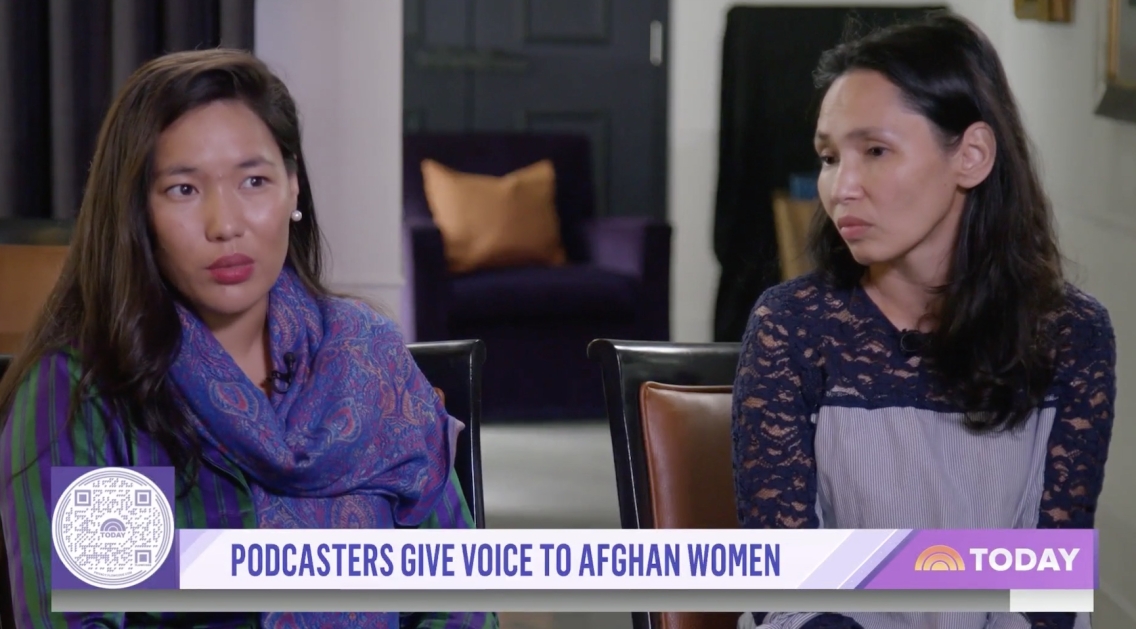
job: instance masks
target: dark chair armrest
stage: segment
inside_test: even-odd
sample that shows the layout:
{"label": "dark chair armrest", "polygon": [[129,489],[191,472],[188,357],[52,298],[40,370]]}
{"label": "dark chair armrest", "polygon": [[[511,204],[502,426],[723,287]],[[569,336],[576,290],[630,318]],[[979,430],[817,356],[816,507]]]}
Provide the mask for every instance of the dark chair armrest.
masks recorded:
{"label": "dark chair armrest", "polygon": [[640,280],[641,292],[639,296],[641,326],[646,340],[670,340],[669,323],[672,227],[666,222],[645,217],[608,217],[589,220],[583,225],[587,247],[587,262],[603,268],[634,276]]}
{"label": "dark chair armrest", "polygon": [[428,217],[404,217],[403,228],[403,254],[407,288],[404,292],[402,321],[408,340],[419,341],[429,341],[446,340],[448,335],[448,313],[450,289],[450,279],[446,263],[441,233]]}

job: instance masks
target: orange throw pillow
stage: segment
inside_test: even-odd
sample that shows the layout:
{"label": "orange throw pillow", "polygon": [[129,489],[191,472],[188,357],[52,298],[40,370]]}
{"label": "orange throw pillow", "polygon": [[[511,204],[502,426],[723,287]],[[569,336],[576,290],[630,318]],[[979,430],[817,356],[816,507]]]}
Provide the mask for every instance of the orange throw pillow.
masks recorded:
{"label": "orange throw pillow", "polygon": [[565,264],[566,260],[555,203],[555,172],[551,160],[544,160],[500,177],[459,172],[427,158],[421,165],[426,198],[435,223],[441,232],[448,266],[451,272],[463,273],[481,269],[531,265],[557,266]]}

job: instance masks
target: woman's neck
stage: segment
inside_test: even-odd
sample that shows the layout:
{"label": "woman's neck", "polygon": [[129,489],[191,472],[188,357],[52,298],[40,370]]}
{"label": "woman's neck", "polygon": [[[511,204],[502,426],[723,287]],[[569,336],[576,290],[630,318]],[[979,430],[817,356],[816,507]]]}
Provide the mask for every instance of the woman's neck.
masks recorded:
{"label": "woman's neck", "polygon": [[889,321],[899,330],[916,330],[927,332],[934,328],[934,323],[928,315],[932,312],[935,296],[926,285],[915,281],[891,269],[879,269],[872,267],[866,274],[862,284],[869,297]]}
{"label": "woman's neck", "polygon": [[917,330],[928,333],[936,326],[935,316],[936,290],[947,282],[949,275],[949,257],[946,251],[938,251],[933,254],[915,249],[902,259],[891,263],[870,266],[861,283],[873,301],[894,326],[901,330]]}
{"label": "woman's neck", "polygon": [[271,360],[269,350],[267,323],[267,299],[245,312],[235,315],[210,315],[202,314],[202,319],[222,347],[233,359],[238,366],[254,384],[263,388],[271,369]]}
{"label": "woman's neck", "polygon": [[870,266],[864,276],[862,283],[870,298],[895,327],[902,330],[932,331],[937,325],[936,315],[938,295],[936,291],[950,280],[951,256],[956,244],[961,215],[964,209],[966,196],[959,193],[952,201],[951,208],[928,235],[917,245],[900,258],[888,262]]}

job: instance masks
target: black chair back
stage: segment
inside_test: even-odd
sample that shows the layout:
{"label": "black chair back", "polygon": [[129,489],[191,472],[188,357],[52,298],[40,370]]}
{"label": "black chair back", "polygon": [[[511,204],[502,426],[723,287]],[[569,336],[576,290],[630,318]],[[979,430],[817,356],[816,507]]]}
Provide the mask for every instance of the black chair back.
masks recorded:
{"label": "black chair back", "polygon": [[[740,343],[678,343],[597,339],[588,345],[588,357],[600,364],[613,449],[621,523],[624,529],[655,529],[648,465],[641,418],[640,395],[644,383],[653,382],[671,385],[700,386],[728,386],[733,384],[740,353]],[[662,625],[658,614],[646,612],[632,613],[633,629],[657,629]]]}
{"label": "black chair back", "polygon": [[407,345],[419,368],[431,384],[443,392],[447,411],[467,426],[459,435],[455,465],[465,498],[477,527],[485,528],[485,520],[480,441],[482,369],[485,358],[485,345],[480,339],[411,343]]}

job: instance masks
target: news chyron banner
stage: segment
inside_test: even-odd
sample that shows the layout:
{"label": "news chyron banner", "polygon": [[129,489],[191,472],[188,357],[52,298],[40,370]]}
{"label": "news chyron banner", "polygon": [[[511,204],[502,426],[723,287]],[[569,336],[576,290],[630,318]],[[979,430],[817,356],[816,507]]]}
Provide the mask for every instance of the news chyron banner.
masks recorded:
{"label": "news chyron banner", "polygon": [[[455,530],[451,529],[339,530],[267,529],[223,530],[176,528],[172,468],[53,468],[53,601],[70,591],[105,592],[86,602],[103,601],[118,611],[149,611],[143,591],[159,595],[166,611],[208,611],[203,599],[186,596],[184,605],[173,593],[239,591],[266,605],[288,603],[290,611],[303,611],[303,600],[317,601],[323,591],[433,593],[439,606],[463,591],[478,594],[481,607],[503,610],[528,592],[557,592],[582,612],[595,592],[627,593],[627,611],[643,610],[644,599],[629,594],[649,592],[668,594],[667,603],[705,611],[715,606],[699,598],[719,592],[813,591],[818,612],[827,592],[858,590],[867,596],[874,592],[1035,592],[1038,596],[985,600],[1008,611],[1091,611],[1092,592],[1097,586],[1097,539],[1095,530],[585,530]],[[877,598],[871,606],[877,611],[911,608],[910,600]],[[256,593],[287,591],[289,598],[256,598]],[[111,596],[127,590],[139,590],[128,599]],[[1011,609],[1037,605],[1046,609]],[[1062,592],[1089,596],[1061,597]]]}

